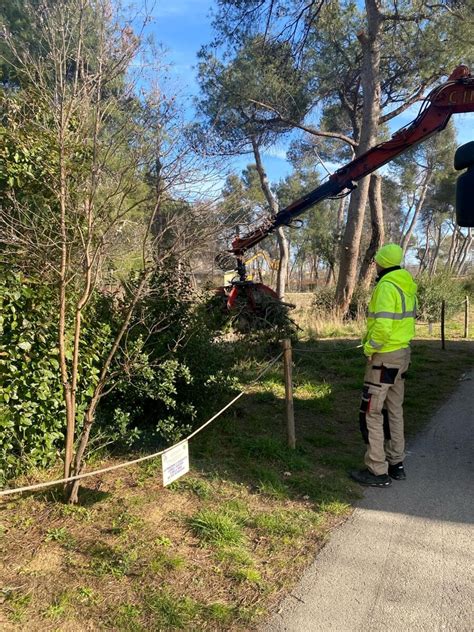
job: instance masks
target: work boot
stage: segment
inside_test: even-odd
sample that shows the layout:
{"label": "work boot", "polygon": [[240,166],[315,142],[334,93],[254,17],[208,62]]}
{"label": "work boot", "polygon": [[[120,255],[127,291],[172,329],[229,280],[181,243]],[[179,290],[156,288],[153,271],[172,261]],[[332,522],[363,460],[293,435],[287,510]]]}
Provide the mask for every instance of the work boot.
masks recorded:
{"label": "work boot", "polygon": [[391,465],[389,463],[388,470],[388,474],[392,479],[399,480],[405,480],[406,478],[406,474],[404,469],[403,462],[399,462],[399,463]]}
{"label": "work boot", "polygon": [[386,474],[382,475],[377,475],[373,474],[370,470],[366,469],[363,470],[350,472],[350,476],[361,485],[375,487],[387,487],[391,485],[391,481],[390,477]]}

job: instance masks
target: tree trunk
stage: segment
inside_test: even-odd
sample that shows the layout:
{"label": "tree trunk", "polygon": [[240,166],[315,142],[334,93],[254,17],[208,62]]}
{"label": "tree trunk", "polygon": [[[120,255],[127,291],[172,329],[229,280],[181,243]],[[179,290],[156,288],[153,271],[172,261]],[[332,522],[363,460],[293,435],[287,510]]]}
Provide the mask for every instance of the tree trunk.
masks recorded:
{"label": "tree trunk", "polygon": [[442,223],[439,223],[438,229],[436,237],[436,241],[434,250],[433,255],[430,261],[429,272],[430,277],[436,273],[436,272],[441,243],[442,243]]}
{"label": "tree trunk", "polygon": [[455,273],[462,274],[463,269],[465,265],[467,258],[471,250],[472,243],[473,241],[473,237],[471,228],[468,228],[468,232],[465,238],[463,235],[463,243],[460,249],[454,268]]}
{"label": "tree trunk", "polygon": [[359,278],[359,282],[364,288],[368,288],[372,280],[375,269],[373,258],[378,249],[382,246],[385,236],[383,212],[381,187],[382,179],[380,175],[376,174],[370,175],[369,195],[369,202],[372,230],[370,243],[365,254],[361,267]]}
{"label": "tree trunk", "polygon": [[466,265],[466,261],[468,257],[471,252],[471,249],[473,241],[472,229],[468,227],[468,233],[465,239],[465,243],[464,252],[461,259],[458,270],[458,274],[461,275],[464,273],[464,269]]}
{"label": "tree trunk", "polygon": [[429,262],[430,250],[430,240],[429,233],[430,223],[426,224],[425,237],[425,245],[422,256],[420,259],[420,264],[419,269],[422,273],[426,268]]}
{"label": "tree trunk", "polygon": [[416,203],[415,210],[408,228],[406,232],[403,236],[400,245],[403,251],[404,256],[408,247],[411,236],[416,225],[417,220],[425,199],[429,184],[431,180],[432,176],[432,170],[427,170],[423,179],[421,187],[420,195]]}
{"label": "tree trunk", "polygon": [[[280,300],[284,298],[286,286],[289,257],[289,246],[283,225],[276,230],[280,257],[279,262],[279,266],[277,274],[276,292]],[[279,210],[278,201],[271,190],[269,181],[262,162],[260,152],[257,141],[253,137],[252,142],[253,151],[256,163],[256,168],[259,175],[262,190],[269,205],[272,215],[276,215]]]}
{"label": "tree trunk", "polygon": [[456,227],[454,221],[454,217],[452,217],[452,232],[450,246],[448,253],[446,266],[448,270],[452,270],[453,262],[453,256],[455,251],[456,237]]}
{"label": "tree trunk", "polygon": [[330,265],[332,273],[332,281],[336,284],[336,277],[339,266],[338,266],[341,256],[341,246],[345,221],[345,213],[348,200],[346,196],[340,199],[337,213],[336,228],[334,235],[334,243],[330,260]]}
{"label": "tree trunk", "polygon": [[[380,84],[380,36],[382,20],[380,9],[380,0],[365,0],[367,16],[367,34],[361,32],[358,36],[362,49],[361,82],[363,93],[362,118],[361,124],[360,141],[356,151],[356,156],[361,155],[376,143],[379,122],[381,89]],[[357,266],[364,215],[368,195],[369,177],[359,181],[359,186],[351,195],[346,226],[342,244],[341,261],[336,292],[336,307],[343,315],[347,312],[356,282]]]}

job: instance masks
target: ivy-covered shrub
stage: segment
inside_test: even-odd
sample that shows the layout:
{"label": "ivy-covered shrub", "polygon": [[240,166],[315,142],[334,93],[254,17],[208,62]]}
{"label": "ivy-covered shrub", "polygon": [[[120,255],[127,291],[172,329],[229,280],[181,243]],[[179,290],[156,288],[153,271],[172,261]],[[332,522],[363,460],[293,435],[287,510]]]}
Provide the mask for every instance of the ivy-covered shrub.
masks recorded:
{"label": "ivy-covered shrub", "polygon": [[419,275],[416,279],[418,286],[418,308],[417,313],[419,319],[429,322],[439,322],[441,318],[441,306],[443,299],[445,302],[445,314],[447,318],[460,311],[465,292],[462,283],[447,272],[442,272],[431,276],[427,273]]}

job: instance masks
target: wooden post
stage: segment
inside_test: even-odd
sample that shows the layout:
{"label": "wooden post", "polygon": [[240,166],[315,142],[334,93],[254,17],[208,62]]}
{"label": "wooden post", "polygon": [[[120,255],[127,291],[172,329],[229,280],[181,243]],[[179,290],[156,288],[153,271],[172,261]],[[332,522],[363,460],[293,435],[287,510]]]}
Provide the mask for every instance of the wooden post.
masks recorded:
{"label": "wooden post", "polygon": [[464,337],[466,340],[469,336],[469,296],[466,295],[464,304],[465,308],[464,317]]}
{"label": "wooden post", "polygon": [[445,350],[445,300],[442,300],[441,309],[441,346],[442,350]]}
{"label": "wooden post", "polygon": [[282,341],[283,347],[284,374],[285,384],[286,416],[287,428],[287,439],[288,445],[291,449],[295,449],[296,440],[295,435],[294,409],[293,400],[292,375],[292,351],[290,339],[285,339]]}

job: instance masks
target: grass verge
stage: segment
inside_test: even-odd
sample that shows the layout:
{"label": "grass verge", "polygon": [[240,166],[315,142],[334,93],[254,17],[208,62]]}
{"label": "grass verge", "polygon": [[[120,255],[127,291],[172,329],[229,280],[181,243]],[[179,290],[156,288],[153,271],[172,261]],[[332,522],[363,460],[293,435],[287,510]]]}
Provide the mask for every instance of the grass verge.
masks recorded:
{"label": "grass verge", "polygon": [[[276,367],[230,411],[191,443],[192,472],[164,490],[158,461],[93,480],[82,490],[81,507],[62,505],[59,489],[3,501],[0,506],[0,629],[5,630],[185,630],[250,630],[294,584],[336,524],[344,520],[361,491],[347,476],[347,469],[361,465],[364,449],[358,430],[358,409],[364,362],[352,339],[295,344],[294,369],[297,450],[289,450],[284,443],[284,405],[281,367]],[[425,340],[415,343],[412,366],[407,380],[406,417],[408,434],[416,432],[454,389],[460,376],[472,363],[472,343],[448,341],[446,351],[441,351],[439,341]],[[256,356],[238,366],[241,381],[246,384],[265,362]]]}

